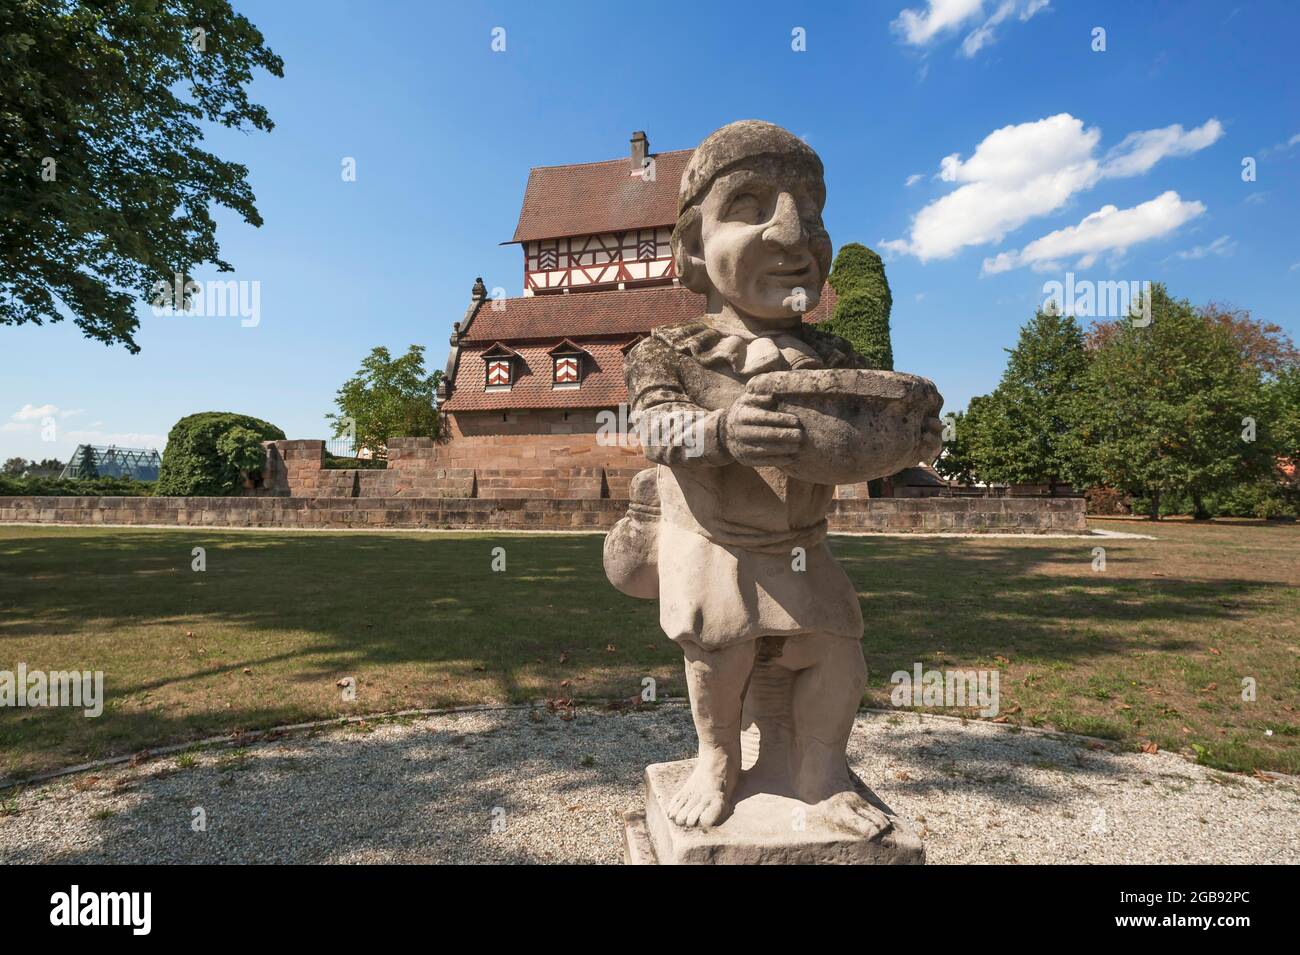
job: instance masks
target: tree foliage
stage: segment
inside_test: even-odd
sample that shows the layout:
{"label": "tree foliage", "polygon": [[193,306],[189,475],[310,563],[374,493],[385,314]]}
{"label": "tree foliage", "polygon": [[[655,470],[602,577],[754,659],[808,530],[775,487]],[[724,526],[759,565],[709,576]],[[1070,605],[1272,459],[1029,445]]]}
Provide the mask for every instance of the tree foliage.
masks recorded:
{"label": "tree foliage", "polygon": [[966,410],[945,416],[946,430],[950,436],[945,438],[940,456],[934,463],[935,470],[942,476],[961,485],[971,485],[977,481],[973,442],[980,425],[981,404],[987,400],[987,396],[974,396]]}
{"label": "tree foliage", "polygon": [[262,34],[224,0],[151,0],[123,3],[106,0],[8,0],[0,6],[0,217],[0,324],[58,322],[68,311],[87,337],[137,353],[135,302],[150,298],[153,286],[208,262],[227,272],[233,267],[220,257],[211,206],[225,206],[260,227],[245,166],[224,161],[200,148],[202,122],[269,131],[273,125],[264,108],[249,101],[245,88],[256,67],[282,77],[282,60],[263,45]]}
{"label": "tree foliage", "polygon": [[1291,468],[1300,467],[1300,363],[1280,370],[1277,375],[1265,384],[1265,405],[1267,409],[1267,418],[1263,427],[1272,449],[1281,458],[1285,459]]}
{"label": "tree foliage", "polygon": [[411,345],[405,354],[395,360],[384,346],[375,347],[363,361],[357,374],[344,383],[336,395],[337,414],[326,415],[336,437],[350,434],[357,448],[368,448],[380,456],[386,456],[388,440],[397,437],[439,437],[439,417],[435,403],[435,392],[442,372],[426,373],[423,346]]}
{"label": "tree foliage", "polygon": [[836,257],[828,281],[837,293],[837,301],[831,317],[820,325],[822,329],[847,339],[872,368],[893,370],[893,357],[890,330],[892,299],[883,262],[877,253],[858,243],[851,243],[842,247]]}
{"label": "tree foliage", "polygon": [[1032,320],[1021,328],[1017,345],[1008,351],[1008,363],[998,386],[990,395],[973,398],[966,412],[956,417],[953,438],[945,444],[945,454],[936,467],[944,474],[965,483],[1045,484],[1053,488],[1069,473],[1067,434],[1071,425],[1072,411],[1087,362],[1083,333],[1074,318],[1051,311],[1038,311]]}
{"label": "tree foliage", "polygon": [[983,407],[972,445],[976,469],[984,480],[1016,484],[1046,484],[1053,487],[1069,469],[1062,441],[1070,426],[1071,410],[1087,363],[1082,331],[1074,318],[1053,311],[1039,311],[1020,331],[1018,343],[1009,353],[1008,363],[1000,382]]}
{"label": "tree foliage", "polygon": [[98,469],[93,447],[89,445],[83,445],[77,467],[77,476],[84,480],[92,480],[99,477]]}
{"label": "tree foliage", "polygon": [[1244,359],[1240,339],[1221,323],[1209,319],[1185,301],[1171,298],[1162,284],[1151,287],[1151,323],[1143,328],[1126,319],[1106,324],[1090,337],[1096,343],[1074,409],[1067,456],[1075,483],[1112,486],[1149,501],[1151,514],[1158,517],[1161,496],[1175,494],[1187,495],[1200,515],[1205,513],[1204,496],[1272,471],[1274,452],[1263,428],[1256,427],[1253,439],[1246,437],[1248,418],[1260,423],[1268,410],[1260,368]]}
{"label": "tree foliage", "polygon": [[222,496],[236,494],[241,488],[244,474],[259,470],[264,456],[260,447],[260,441],[283,440],[286,436],[281,429],[259,418],[228,412],[203,412],[180,419],[169,432],[167,444],[163,453],[156,493],[165,496]]}

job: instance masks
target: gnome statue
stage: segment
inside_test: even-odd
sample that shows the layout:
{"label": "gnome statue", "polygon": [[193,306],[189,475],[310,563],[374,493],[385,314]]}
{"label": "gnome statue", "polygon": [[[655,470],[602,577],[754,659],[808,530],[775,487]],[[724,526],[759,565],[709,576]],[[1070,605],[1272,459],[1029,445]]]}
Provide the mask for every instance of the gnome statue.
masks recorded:
{"label": "gnome statue", "polygon": [[681,647],[698,745],[697,759],[648,767],[646,810],[628,816],[628,859],[661,862],[922,862],[921,841],[849,771],[845,750],[866,683],[862,616],[856,589],[827,548],[827,517],[837,484],[872,480],[935,456],[940,448],[939,394],[928,380],[871,368],[849,343],[804,321],[820,300],[833,249],[821,218],[826,194],[821,160],[801,139],[767,122],[739,121],[715,131],[698,146],[682,175],[672,249],[680,282],[706,299],[699,318],[658,327],[628,354],[626,377],[635,425],[651,467],[633,479],[630,510],[605,541],[605,567],[612,582],[626,593],[659,600],[661,629]]}

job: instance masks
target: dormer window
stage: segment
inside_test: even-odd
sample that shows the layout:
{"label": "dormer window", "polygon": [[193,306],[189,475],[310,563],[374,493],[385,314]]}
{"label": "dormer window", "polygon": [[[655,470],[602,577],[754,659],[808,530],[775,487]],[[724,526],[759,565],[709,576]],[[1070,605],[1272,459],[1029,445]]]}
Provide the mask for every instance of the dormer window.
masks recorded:
{"label": "dormer window", "polygon": [[485,367],[485,390],[490,392],[511,390],[516,376],[516,362],[519,356],[515,351],[498,342],[483,352],[483,359]]}
{"label": "dormer window", "polygon": [[579,364],[580,358],[576,356],[555,356],[554,361],[554,382],[557,386],[571,384],[577,386],[580,382]]}
{"label": "dormer window", "polygon": [[553,390],[571,390],[580,388],[583,375],[585,371],[585,360],[590,355],[579,346],[566,339],[549,351],[553,364]]}

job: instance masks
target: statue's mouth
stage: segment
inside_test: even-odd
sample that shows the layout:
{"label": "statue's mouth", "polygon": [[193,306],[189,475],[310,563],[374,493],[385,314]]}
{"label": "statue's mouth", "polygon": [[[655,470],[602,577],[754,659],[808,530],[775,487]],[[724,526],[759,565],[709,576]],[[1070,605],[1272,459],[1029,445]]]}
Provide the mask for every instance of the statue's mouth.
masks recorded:
{"label": "statue's mouth", "polygon": [[793,267],[778,267],[769,269],[767,274],[772,277],[780,279],[785,279],[809,277],[812,271],[812,263],[806,263],[801,265]]}

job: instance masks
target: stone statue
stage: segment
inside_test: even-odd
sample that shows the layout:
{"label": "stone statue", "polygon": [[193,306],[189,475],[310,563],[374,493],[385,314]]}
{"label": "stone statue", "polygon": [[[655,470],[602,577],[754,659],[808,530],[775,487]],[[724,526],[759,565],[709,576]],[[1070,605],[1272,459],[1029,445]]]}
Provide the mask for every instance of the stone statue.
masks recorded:
{"label": "stone statue", "polygon": [[921,844],[848,769],[845,749],[866,682],[858,593],[824,541],[835,485],[879,478],[938,454],[940,395],[926,379],[871,369],[846,341],[803,322],[803,314],[816,306],[831,264],[832,244],[820,218],[826,197],[821,160],[801,139],[770,123],[742,120],[715,131],[699,145],[683,174],[672,246],[677,273],[684,285],[707,296],[706,314],[697,319],[658,328],[629,354],[626,375],[633,413],[647,457],[657,465],[634,478],[630,511],[605,540],[605,567],[612,582],[627,594],[660,599],[660,625],[684,652],[687,687],[699,742],[698,759],[648,767],[646,819],[631,818],[629,856],[638,837],[657,861],[921,861]]}

